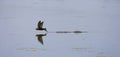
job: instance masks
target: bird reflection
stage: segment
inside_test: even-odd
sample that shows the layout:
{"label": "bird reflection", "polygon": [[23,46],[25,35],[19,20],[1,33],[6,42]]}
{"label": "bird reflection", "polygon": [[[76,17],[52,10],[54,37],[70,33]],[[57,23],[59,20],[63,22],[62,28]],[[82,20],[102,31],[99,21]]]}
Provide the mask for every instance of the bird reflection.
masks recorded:
{"label": "bird reflection", "polygon": [[39,34],[35,35],[37,36],[39,42],[43,45],[44,44],[43,41],[42,37],[47,35],[45,34]]}

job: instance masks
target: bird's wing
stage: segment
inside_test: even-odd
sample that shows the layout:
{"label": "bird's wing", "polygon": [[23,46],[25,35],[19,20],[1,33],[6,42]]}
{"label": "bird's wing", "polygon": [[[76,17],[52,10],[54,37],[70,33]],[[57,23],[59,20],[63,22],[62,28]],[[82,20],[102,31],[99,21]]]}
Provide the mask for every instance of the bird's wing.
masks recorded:
{"label": "bird's wing", "polygon": [[43,22],[41,22],[41,27],[40,25],[41,29],[43,26]]}
{"label": "bird's wing", "polygon": [[38,28],[42,28],[43,24],[43,22],[39,21],[38,24]]}
{"label": "bird's wing", "polygon": [[40,27],[41,21],[39,21],[38,24],[38,29]]}

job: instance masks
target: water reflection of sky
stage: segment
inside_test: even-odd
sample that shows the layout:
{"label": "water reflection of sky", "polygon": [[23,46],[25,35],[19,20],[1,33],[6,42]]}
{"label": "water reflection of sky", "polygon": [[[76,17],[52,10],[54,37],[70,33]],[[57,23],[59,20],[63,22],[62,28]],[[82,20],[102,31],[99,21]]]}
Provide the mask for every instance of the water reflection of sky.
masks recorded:
{"label": "water reflection of sky", "polygon": [[[46,1],[40,0],[19,0],[21,1],[15,0],[1,0],[0,3],[0,9],[1,7],[0,14],[0,57],[119,57],[120,46],[119,45],[119,29],[120,29],[119,25],[120,11],[119,13],[120,7],[120,1],[116,0],[100,0],[102,1],[94,0],[69,0],[71,1],[65,0],[44,0]],[[38,40],[35,34],[44,33],[46,32],[41,32],[35,30],[37,23],[40,19],[44,21],[44,27],[46,27],[50,32],[61,31],[75,31],[73,30],[80,31],[86,31],[89,33],[81,33],[77,34],[73,33],[49,33],[45,36],[43,36],[43,38],[44,44],[42,45]]]}

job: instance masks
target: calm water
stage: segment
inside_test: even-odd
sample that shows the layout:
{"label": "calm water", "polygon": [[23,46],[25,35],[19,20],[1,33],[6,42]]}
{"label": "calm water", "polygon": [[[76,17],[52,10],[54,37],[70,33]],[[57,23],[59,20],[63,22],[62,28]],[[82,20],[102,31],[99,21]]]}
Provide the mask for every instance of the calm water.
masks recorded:
{"label": "calm water", "polygon": [[[119,36],[120,30],[120,25],[119,27],[120,21],[120,1],[118,0],[0,0],[0,57],[120,57],[120,38],[119,40],[120,34]],[[43,31],[36,31],[35,29],[39,20],[45,21],[44,22],[44,27],[46,27],[48,31],[48,32],[65,31],[86,31],[89,33],[47,33]]]}

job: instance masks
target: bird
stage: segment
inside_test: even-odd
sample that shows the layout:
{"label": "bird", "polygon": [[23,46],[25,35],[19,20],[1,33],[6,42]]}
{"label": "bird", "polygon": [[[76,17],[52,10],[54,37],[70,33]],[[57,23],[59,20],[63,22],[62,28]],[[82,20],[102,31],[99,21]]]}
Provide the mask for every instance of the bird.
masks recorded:
{"label": "bird", "polygon": [[43,28],[43,23],[45,22],[39,21],[37,26],[39,26],[35,29],[38,30],[45,30],[47,33],[47,29],[45,28]]}
{"label": "bird", "polygon": [[42,36],[46,36],[46,34],[39,34],[35,35],[37,36],[39,42],[43,45],[43,41]]}

